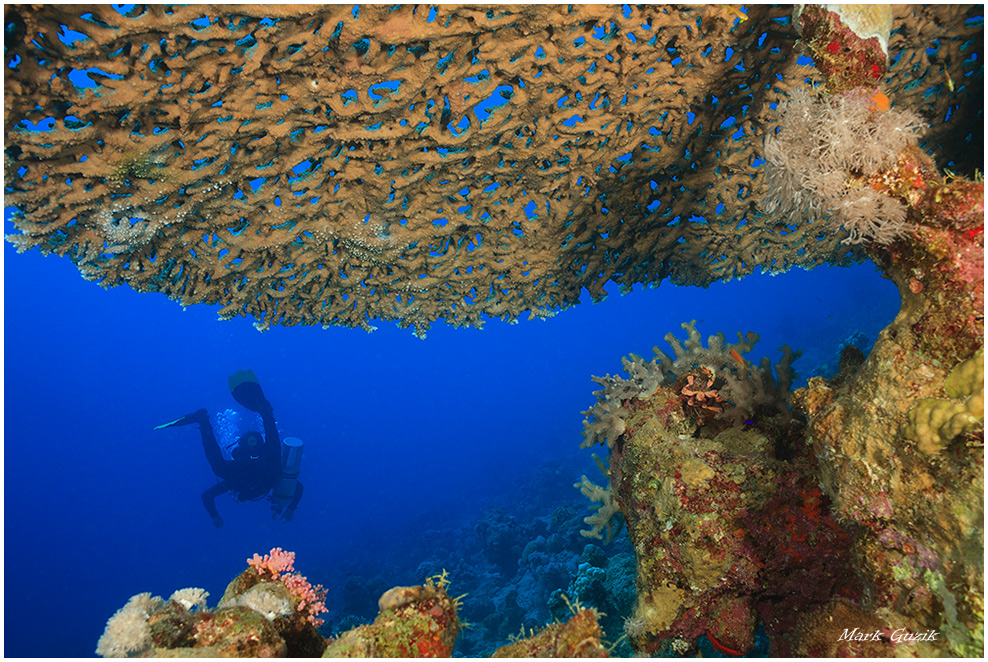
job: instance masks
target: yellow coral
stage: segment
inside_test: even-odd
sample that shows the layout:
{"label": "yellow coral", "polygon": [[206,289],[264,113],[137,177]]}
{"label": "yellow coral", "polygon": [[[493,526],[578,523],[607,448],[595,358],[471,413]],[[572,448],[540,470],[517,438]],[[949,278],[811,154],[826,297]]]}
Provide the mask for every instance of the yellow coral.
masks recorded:
{"label": "yellow coral", "polygon": [[907,414],[909,422],[904,431],[905,436],[916,443],[918,449],[926,455],[932,455],[940,451],[956,436],[974,431],[983,426],[984,414],[984,350],[982,346],[972,357],[956,366],[945,380],[944,389],[951,400],[932,398],[921,399]]}

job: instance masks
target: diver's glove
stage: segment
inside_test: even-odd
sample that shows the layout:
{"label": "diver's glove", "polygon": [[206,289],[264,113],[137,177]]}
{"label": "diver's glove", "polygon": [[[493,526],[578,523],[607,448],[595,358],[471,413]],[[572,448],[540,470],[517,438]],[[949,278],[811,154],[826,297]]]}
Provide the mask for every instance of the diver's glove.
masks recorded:
{"label": "diver's glove", "polygon": [[215,528],[222,528],[223,524],[224,523],[222,518],[218,515],[212,518],[212,520],[213,524]]}
{"label": "diver's glove", "polygon": [[287,509],[283,511],[281,506],[276,504],[271,506],[272,514],[272,519],[278,519],[280,514],[282,520],[286,522],[291,521],[294,513],[294,509]]}

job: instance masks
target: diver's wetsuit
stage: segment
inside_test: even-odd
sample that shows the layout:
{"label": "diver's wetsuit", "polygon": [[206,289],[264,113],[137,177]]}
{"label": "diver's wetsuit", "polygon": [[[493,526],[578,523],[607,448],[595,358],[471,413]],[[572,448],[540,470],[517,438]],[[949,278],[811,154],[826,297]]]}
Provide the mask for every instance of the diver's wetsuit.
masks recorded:
{"label": "diver's wetsuit", "polygon": [[[225,460],[205,410],[199,421],[204,450],[211,469],[222,480],[202,493],[203,504],[217,527],[223,524],[215,505],[215,498],[227,492],[234,492],[238,500],[254,500],[263,496],[273,488],[280,472],[281,462],[281,442],[270,403],[265,402],[266,408],[259,412],[264,424],[264,443],[259,446],[257,458],[250,458],[246,453],[246,448],[237,448],[244,454],[231,460]],[[290,520],[302,496],[304,486],[298,481],[294,496],[284,513],[285,520]],[[247,446],[242,437],[241,446]]]}

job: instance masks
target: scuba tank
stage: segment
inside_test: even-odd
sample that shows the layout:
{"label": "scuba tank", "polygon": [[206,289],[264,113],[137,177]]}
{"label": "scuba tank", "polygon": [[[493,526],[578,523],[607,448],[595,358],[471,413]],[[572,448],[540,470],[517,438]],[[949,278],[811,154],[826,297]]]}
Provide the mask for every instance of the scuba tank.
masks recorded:
{"label": "scuba tank", "polygon": [[304,444],[301,439],[294,437],[289,437],[282,440],[281,469],[272,492],[271,501],[279,511],[289,505],[295,494]]}

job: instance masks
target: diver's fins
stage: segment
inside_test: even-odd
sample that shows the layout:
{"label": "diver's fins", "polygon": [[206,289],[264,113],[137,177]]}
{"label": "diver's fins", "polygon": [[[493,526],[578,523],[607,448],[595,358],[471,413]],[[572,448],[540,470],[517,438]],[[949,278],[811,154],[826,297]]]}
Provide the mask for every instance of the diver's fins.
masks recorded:
{"label": "diver's fins", "polygon": [[208,420],[208,414],[205,409],[201,409],[194,412],[167,423],[156,426],[152,429],[157,430],[175,426],[179,426],[188,425],[196,423],[201,423],[205,420]]}
{"label": "diver's fins", "polygon": [[260,413],[270,410],[271,406],[264,394],[252,370],[247,369],[238,371],[229,377],[228,383],[231,394],[241,405],[250,410]]}

